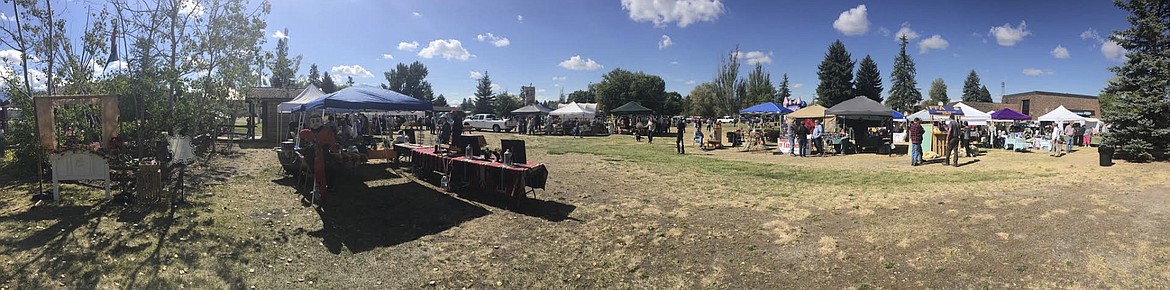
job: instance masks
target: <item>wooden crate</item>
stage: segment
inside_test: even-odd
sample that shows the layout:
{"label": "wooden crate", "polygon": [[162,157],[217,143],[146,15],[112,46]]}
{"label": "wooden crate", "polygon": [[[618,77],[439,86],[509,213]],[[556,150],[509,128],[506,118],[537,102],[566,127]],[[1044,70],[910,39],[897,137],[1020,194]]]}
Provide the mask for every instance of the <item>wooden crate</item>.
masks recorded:
{"label": "wooden crate", "polygon": [[135,173],[136,181],[137,201],[145,203],[159,203],[166,202],[166,196],[164,196],[163,185],[161,179],[161,172],[159,164],[141,164],[139,170]]}

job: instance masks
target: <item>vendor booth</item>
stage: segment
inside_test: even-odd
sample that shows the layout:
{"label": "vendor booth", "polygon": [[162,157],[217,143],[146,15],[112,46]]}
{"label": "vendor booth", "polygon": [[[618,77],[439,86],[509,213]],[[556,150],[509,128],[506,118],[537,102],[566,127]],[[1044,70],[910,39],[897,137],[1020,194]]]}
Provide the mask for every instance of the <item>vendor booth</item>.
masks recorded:
{"label": "vendor booth", "polygon": [[[325,121],[320,119],[327,113],[352,112],[419,111],[428,111],[432,109],[431,103],[385,89],[362,86],[348,88],[313,99],[296,107],[292,111],[320,117],[312,118],[313,130],[305,130],[298,134],[298,138],[307,137],[314,142],[286,142],[276,149],[283,166],[290,162],[297,164],[297,173],[307,180],[310,175],[317,185],[320,199],[324,203],[327,185],[323,185],[327,173],[339,172],[369,158],[372,152],[390,152],[391,148],[378,148],[381,142],[377,142],[373,136],[359,134],[345,138],[336,130],[352,124],[337,124],[337,129],[322,125]],[[317,202],[318,195],[314,195],[311,202]]]}
{"label": "vendor booth", "polygon": [[518,131],[523,134],[534,134],[537,132],[541,132],[541,125],[546,123],[544,119],[547,118],[552,109],[540,103],[535,103],[535,104],[527,106],[511,111],[512,114],[517,116],[523,120],[522,124],[524,128],[519,128]]}
{"label": "vendor booth", "polygon": [[619,134],[626,133],[632,134],[633,130],[638,130],[639,134],[645,135],[647,133],[643,125],[639,127],[636,121],[631,121],[631,117],[634,120],[642,119],[637,116],[646,116],[647,118],[655,112],[635,101],[630,101],[625,104],[609,111],[610,114],[617,116],[613,122],[613,131]]}
{"label": "vendor booth", "polygon": [[981,111],[963,103],[960,102],[953,105],[957,108],[964,113],[960,119],[960,120],[965,121],[970,125],[979,126],[985,126],[990,119],[991,121],[991,115],[987,113]]}
{"label": "vendor booth", "polygon": [[[892,140],[891,129],[894,111],[887,107],[865,96],[859,96],[840,103],[830,108],[826,109],[825,113],[835,115],[844,128],[845,136],[852,143],[856,145],[853,152],[874,151],[880,154],[889,154],[893,139]],[[847,146],[842,146],[842,151],[849,151]]]}
{"label": "vendor booth", "polygon": [[[818,120],[823,121],[825,132],[831,134],[826,134],[825,141],[832,147],[839,146],[843,138],[839,133],[836,116],[830,114],[826,114],[826,108],[822,106],[814,104],[805,107],[788,114],[784,115],[785,123],[789,123],[793,121],[799,122],[808,119]],[[787,138],[778,138],[777,153],[789,153],[793,145],[788,142]]]}
{"label": "vendor booth", "polygon": [[1062,105],[1057,108],[1044,115],[1037,118],[1038,121],[1045,122],[1055,122],[1061,124],[1065,124],[1071,122],[1077,122],[1082,123],[1086,122],[1086,118],[1080,116],[1072,112],[1066,108]]}

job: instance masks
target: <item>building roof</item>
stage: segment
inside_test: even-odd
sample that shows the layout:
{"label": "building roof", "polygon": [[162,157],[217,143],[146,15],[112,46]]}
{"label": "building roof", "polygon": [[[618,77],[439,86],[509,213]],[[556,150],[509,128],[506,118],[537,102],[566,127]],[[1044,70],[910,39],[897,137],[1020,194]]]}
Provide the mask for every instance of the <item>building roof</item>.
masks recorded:
{"label": "building roof", "polygon": [[279,88],[267,87],[253,87],[248,89],[247,99],[258,99],[262,100],[269,99],[292,99],[299,95],[306,88],[302,87]]}
{"label": "building roof", "polygon": [[1005,95],[1004,98],[1011,97],[1030,95],[1044,95],[1064,97],[1082,98],[1089,99],[1098,99],[1098,96],[1083,95],[1066,93],[1062,93],[1043,91],[1031,91],[1029,92],[1025,92]]}
{"label": "building roof", "polygon": [[[1018,104],[999,103],[985,102],[961,102],[964,104],[983,112],[990,112],[995,111],[1006,108],[1016,111],[1020,111],[1020,105]],[[950,102],[949,105],[953,106],[961,101],[956,101],[954,102]]]}

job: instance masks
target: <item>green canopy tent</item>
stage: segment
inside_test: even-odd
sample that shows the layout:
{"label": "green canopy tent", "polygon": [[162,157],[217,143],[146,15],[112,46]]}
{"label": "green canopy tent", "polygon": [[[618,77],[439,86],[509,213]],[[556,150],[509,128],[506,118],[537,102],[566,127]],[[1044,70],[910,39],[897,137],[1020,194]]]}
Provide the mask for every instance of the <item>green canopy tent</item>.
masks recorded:
{"label": "green canopy tent", "polygon": [[652,114],[655,112],[650,109],[645,107],[639,103],[635,101],[630,101],[625,104],[614,109],[610,110],[610,113],[616,115],[644,114]]}

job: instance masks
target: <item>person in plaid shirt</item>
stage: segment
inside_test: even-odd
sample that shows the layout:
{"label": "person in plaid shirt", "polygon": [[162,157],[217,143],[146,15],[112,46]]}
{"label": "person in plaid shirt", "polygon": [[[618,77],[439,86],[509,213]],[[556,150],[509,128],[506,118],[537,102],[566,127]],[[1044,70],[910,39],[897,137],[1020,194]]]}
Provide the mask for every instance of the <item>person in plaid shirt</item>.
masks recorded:
{"label": "person in plaid shirt", "polygon": [[922,163],[923,155],[921,145],[925,131],[921,124],[921,119],[915,118],[912,124],[910,124],[908,130],[911,143],[910,151],[911,159],[911,166],[917,166]]}

